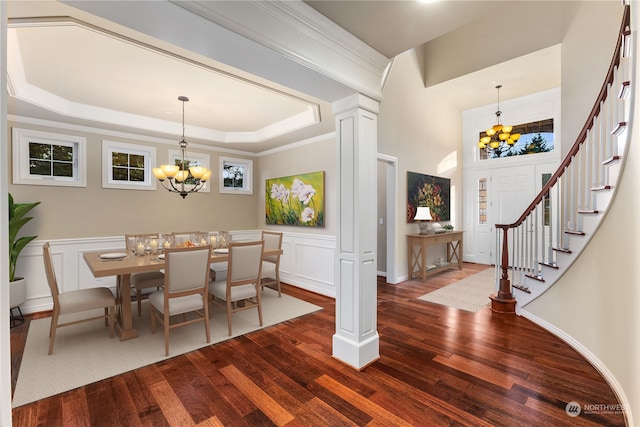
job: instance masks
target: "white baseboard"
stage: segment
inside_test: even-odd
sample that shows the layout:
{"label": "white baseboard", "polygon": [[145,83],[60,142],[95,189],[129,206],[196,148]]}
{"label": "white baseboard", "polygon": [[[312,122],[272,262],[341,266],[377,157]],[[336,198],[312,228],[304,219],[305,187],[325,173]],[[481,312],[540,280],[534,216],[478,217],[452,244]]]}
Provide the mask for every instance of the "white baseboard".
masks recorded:
{"label": "white baseboard", "polygon": [[562,340],[573,348],[590,362],[595,368],[605,379],[612,388],[619,400],[622,408],[624,410],[626,419],[629,425],[634,425],[632,419],[631,406],[622,386],[619,383],[613,374],[601,360],[579,341],[554,325],[539,317],[525,310],[521,310],[519,314],[548,331]]}

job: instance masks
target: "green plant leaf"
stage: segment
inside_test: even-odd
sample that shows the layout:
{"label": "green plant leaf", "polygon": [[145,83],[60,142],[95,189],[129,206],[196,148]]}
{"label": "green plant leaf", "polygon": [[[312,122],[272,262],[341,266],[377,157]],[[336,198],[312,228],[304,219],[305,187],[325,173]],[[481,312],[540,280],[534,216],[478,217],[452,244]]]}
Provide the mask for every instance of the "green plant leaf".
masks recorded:
{"label": "green plant leaf", "polygon": [[26,223],[33,219],[33,217],[27,217],[26,214],[42,202],[24,203],[15,203],[10,192],[8,196],[9,218],[9,250],[10,254],[9,273],[10,282],[14,280],[17,261],[20,254],[25,247],[38,236],[26,236],[19,238],[17,237],[20,230]]}

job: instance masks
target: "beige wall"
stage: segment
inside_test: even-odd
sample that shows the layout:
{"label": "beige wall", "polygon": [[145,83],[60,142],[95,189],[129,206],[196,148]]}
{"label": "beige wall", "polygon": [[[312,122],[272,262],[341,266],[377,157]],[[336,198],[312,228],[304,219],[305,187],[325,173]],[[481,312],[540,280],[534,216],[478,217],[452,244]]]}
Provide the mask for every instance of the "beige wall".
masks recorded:
{"label": "beige wall", "polygon": [[[275,153],[262,156],[257,161],[258,168],[255,185],[257,195],[256,199],[257,207],[254,217],[258,228],[262,228],[293,233],[323,234],[336,236],[337,230],[337,206],[336,157],[337,153],[335,135],[331,134],[321,138],[316,142],[306,144]],[[268,179],[320,171],[325,171],[325,226],[321,228],[317,227],[310,227],[265,225],[265,180]]]}
{"label": "beige wall", "polygon": [[[167,191],[158,184],[156,191],[102,189],[102,139],[141,145],[155,145],[141,139],[119,138],[94,133],[9,122],[11,127],[34,129],[68,135],[79,135],[87,138],[87,186],[83,188],[25,185],[13,185],[12,170],[7,171],[9,179],[9,190],[17,202],[42,202],[32,211],[34,218],[23,230],[25,235],[37,235],[39,239],[53,239],[114,236],[130,233],[184,231],[201,230],[205,231],[222,230],[255,229],[258,225],[255,213],[258,208],[258,198],[255,194],[258,181],[254,179],[254,196],[220,194],[218,190],[219,182],[219,157],[221,153],[209,151],[211,165],[214,172],[211,192],[192,194],[183,199],[178,195]],[[168,150],[178,150],[177,139],[175,145],[165,144],[156,145],[156,156],[158,164],[168,159]],[[193,153],[204,151],[193,149]],[[243,156],[230,155],[239,158]]]}
{"label": "beige wall", "polygon": [[561,127],[562,155],[567,153],[575,141],[585,122],[585,118],[589,115],[597,97],[610,63],[611,56],[622,18],[623,9],[619,2],[605,1],[586,1],[580,3],[562,42],[561,84],[562,96],[561,116],[562,120]]}
{"label": "beige wall", "polygon": [[[414,223],[407,223],[406,214],[407,192],[407,171],[439,176],[451,179],[452,201],[451,199],[452,224],[459,228],[462,222],[461,200],[462,170],[460,146],[462,138],[462,126],[461,111],[449,108],[439,101],[445,94],[436,86],[425,89],[422,81],[420,69],[414,51],[409,51],[396,57],[384,89],[378,123],[378,152],[398,158],[398,240],[396,244],[401,264],[398,269],[400,275],[406,275],[407,248],[405,235],[418,233],[418,226]],[[437,248],[432,251],[432,257],[442,256],[444,248]]]}

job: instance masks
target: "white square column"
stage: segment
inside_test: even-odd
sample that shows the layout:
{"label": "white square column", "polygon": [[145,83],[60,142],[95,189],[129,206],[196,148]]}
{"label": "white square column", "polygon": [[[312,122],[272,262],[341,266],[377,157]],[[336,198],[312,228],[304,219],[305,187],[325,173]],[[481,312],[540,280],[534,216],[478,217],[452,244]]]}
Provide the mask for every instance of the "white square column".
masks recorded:
{"label": "white square column", "polygon": [[379,336],[377,332],[377,229],[376,225],[377,193],[377,115],[379,108],[379,102],[359,94],[334,102],[333,108],[336,119],[338,190],[338,223],[336,274],[336,332],[333,338],[333,356],[357,369],[362,369],[379,358]]}

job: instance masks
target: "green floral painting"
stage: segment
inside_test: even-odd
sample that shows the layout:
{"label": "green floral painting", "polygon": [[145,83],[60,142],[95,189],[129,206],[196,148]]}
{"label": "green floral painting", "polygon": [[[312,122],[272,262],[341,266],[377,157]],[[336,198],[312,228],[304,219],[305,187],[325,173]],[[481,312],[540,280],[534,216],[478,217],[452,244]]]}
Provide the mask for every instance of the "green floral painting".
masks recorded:
{"label": "green floral painting", "polygon": [[270,179],[266,179],[265,190],[265,206],[266,224],[306,226],[311,227],[324,227],[324,171]]}
{"label": "green floral painting", "polygon": [[412,172],[407,172],[407,222],[412,223],[418,206],[424,206],[429,207],[433,221],[446,221],[450,220],[450,179],[444,178]]}

